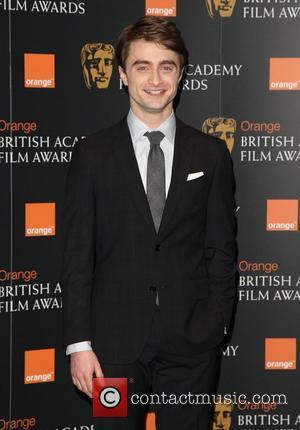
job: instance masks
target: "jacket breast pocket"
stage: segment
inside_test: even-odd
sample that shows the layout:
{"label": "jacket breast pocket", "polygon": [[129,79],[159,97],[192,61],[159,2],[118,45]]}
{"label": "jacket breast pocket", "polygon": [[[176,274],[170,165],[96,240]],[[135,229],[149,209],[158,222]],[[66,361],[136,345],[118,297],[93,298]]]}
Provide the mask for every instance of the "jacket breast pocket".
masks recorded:
{"label": "jacket breast pocket", "polygon": [[[193,174],[194,173],[190,173],[185,179],[184,187],[188,192],[188,190],[199,189],[199,190],[204,188],[204,190],[207,186],[208,181],[207,180],[207,176],[204,174],[197,177],[192,176]],[[196,171],[195,174],[197,173]],[[189,177],[190,175],[190,179]]]}
{"label": "jacket breast pocket", "polygon": [[206,208],[206,201],[208,194],[208,188],[206,179],[203,176],[198,178],[194,179],[188,181],[186,180],[182,187],[181,202],[187,204],[189,209],[188,211],[201,208],[202,209]]}

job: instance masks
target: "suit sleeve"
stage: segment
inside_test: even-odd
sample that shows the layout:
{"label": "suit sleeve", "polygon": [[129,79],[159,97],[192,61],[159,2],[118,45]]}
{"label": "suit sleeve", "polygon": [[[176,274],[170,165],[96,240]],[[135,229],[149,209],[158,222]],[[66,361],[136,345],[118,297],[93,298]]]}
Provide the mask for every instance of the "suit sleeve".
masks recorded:
{"label": "suit sleeve", "polygon": [[90,324],[90,306],[94,266],[95,244],[95,209],[91,159],[88,155],[84,141],[79,141],[74,147],[66,179],[63,207],[63,260],[61,274],[63,305],[64,345],[91,340]]}
{"label": "suit sleeve", "polygon": [[205,251],[205,255],[210,286],[212,292],[219,306],[223,319],[225,327],[229,327],[237,292],[236,283],[237,270],[236,267],[236,222],[234,192],[234,176],[230,154],[225,143],[221,141],[217,144],[218,155],[208,200]]}

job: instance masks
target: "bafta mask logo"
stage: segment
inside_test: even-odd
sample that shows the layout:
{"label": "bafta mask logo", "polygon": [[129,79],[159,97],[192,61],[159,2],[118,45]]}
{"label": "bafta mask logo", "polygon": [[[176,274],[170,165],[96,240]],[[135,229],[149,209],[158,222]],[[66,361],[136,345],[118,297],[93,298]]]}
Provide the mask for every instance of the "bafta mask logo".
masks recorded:
{"label": "bafta mask logo", "polygon": [[231,417],[233,408],[232,404],[219,403],[215,405],[214,416],[214,418],[212,430],[230,430],[231,426]]}
{"label": "bafta mask logo", "polygon": [[110,81],[113,69],[113,61],[115,54],[114,48],[111,44],[99,43],[90,43],[84,45],[81,51],[81,63],[83,68],[83,72],[85,83],[88,89],[104,89],[108,88]]}
{"label": "bafta mask logo", "polygon": [[235,119],[231,118],[219,117],[213,117],[211,118],[207,118],[204,122],[202,126],[202,131],[208,135],[212,135],[221,139],[225,141],[229,150],[231,153],[234,145],[234,134],[237,127]]}
{"label": "bafta mask logo", "polygon": [[214,18],[215,14],[219,14],[220,17],[225,18],[231,17],[236,3],[236,0],[205,0],[208,12],[210,17]]}

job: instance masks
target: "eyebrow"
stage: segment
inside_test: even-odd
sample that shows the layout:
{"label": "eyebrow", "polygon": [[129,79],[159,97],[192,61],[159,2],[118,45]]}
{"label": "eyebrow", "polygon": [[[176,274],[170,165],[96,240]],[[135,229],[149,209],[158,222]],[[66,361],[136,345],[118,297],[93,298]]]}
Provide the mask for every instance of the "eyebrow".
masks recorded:
{"label": "eyebrow", "polygon": [[[153,64],[153,63],[147,60],[137,60],[131,65],[134,66],[142,64],[146,64],[149,65]],[[164,60],[160,62],[159,61],[159,65],[167,65],[165,64],[171,65],[175,65],[173,66],[177,67],[177,64],[172,60]]]}

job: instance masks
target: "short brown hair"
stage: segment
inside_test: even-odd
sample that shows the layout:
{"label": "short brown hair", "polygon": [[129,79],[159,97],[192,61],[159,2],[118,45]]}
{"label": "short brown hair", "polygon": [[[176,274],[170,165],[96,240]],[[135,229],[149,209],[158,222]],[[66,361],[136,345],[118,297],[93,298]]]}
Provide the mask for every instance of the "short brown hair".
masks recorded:
{"label": "short brown hair", "polygon": [[131,42],[142,39],[146,41],[152,42],[160,44],[169,49],[178,53],[180,57],[181,68],[187,65],[188,57],[188,53],[183,39],[180,32],[176,26],[175,23],[168,20],[166,18],[150,16],[146,16],[141,18],[134,24],[125,27],[122,31],[119,37],[116,50],[116,55],[119,65],[125,70],[125,65],[128,55]]}

